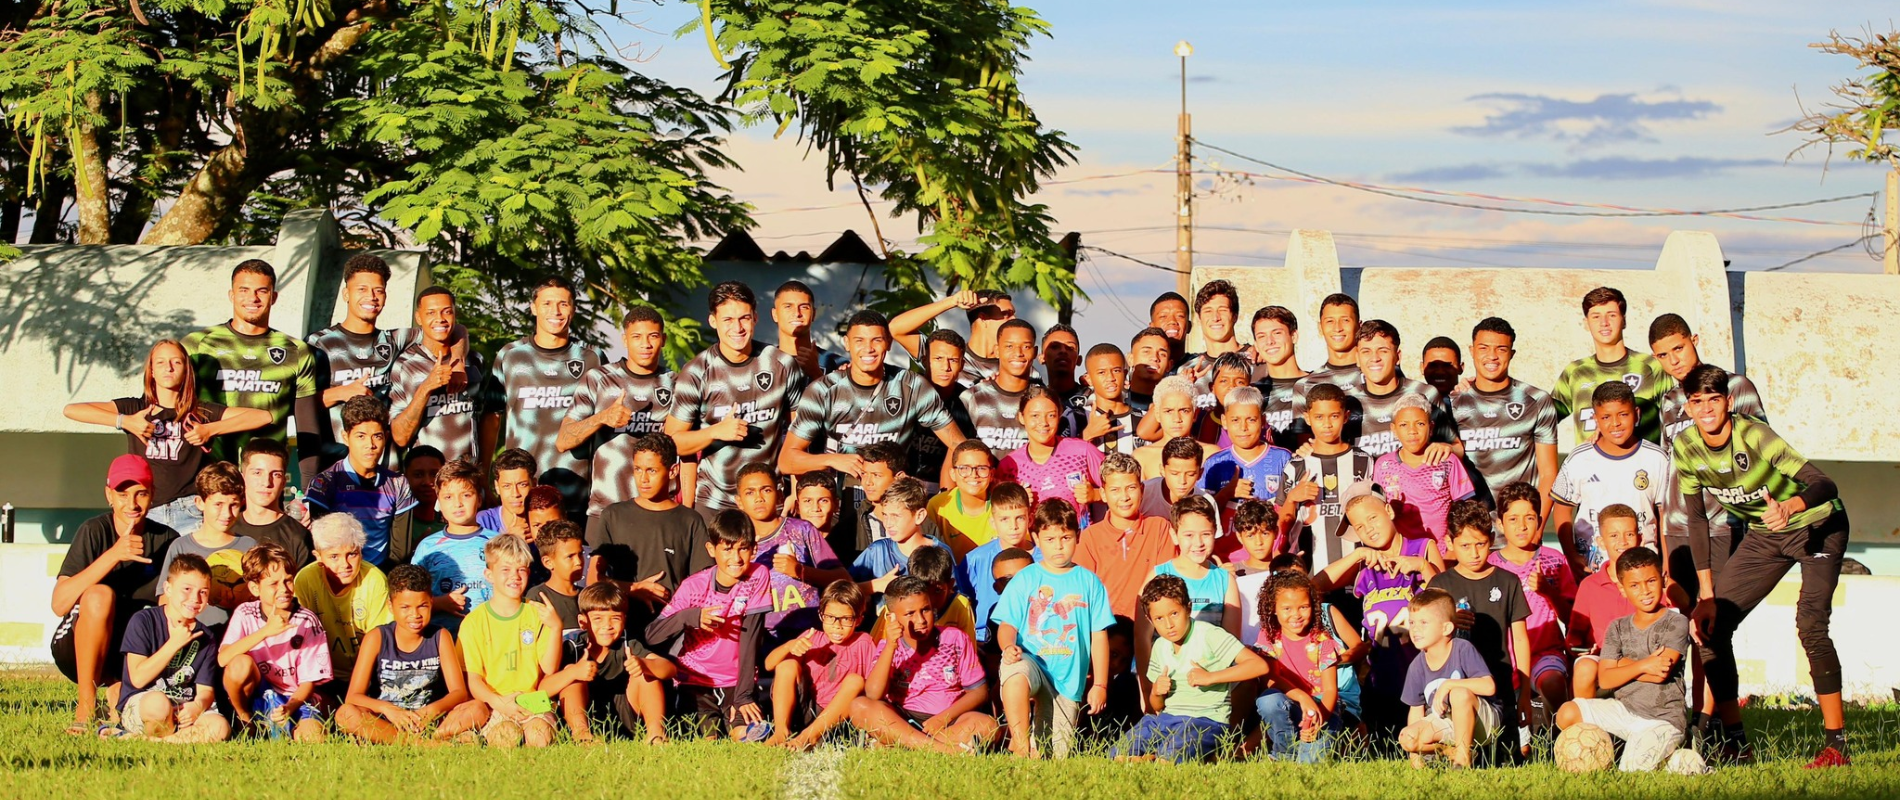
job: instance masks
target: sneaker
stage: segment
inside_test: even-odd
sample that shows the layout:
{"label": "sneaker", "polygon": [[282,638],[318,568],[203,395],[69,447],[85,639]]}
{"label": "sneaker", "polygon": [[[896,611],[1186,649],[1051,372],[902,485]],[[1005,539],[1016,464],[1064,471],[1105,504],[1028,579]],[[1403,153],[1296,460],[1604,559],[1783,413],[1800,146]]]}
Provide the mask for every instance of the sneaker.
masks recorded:
{"label": "sneaker", "polygon": [[1806,765],[1805,769],[1815,769],[1850,766],[1850,760],[1846,754],[1830,746],[1823,748],[1811,762]]}
{"label": "sneaker", "polygon": [[1717,750],[1717,761],[1724,764],[1734,766],[1745,766],[1753,764],[1755,760],[1755,754],[1751,743],[1746,742],[1724,741]]}

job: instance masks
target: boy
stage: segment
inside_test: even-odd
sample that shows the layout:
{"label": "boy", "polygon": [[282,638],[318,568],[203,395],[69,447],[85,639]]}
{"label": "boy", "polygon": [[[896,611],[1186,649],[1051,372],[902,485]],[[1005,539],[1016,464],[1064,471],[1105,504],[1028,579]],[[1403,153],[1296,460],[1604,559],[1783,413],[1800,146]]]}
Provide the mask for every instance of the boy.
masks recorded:
{"label": "boy", "polygon": [[221,742],[230,735],[230,726],[214,704],[217,677],[211,632],[195,618],[209,603],[211,569],[202,556],[187,552],[167,562],[163,605],[141,608],[128,621],[123,642],[122,688],[118,701],[119,734],[177,743]]}
{"label": "boy", "polygon": [[750,519],[755,535],[755,548],[759,562],[784,576],[809,584],[828,585],[831,581],[849,577],[847,572],[822,534],[811,523],[796,517],[787,517],[782,514],[785,504],[779,490],[780,482],[770,466],[764,463],[752,463],[739,470],[737,505]]}
{"label": "boy", "polygon": [[1203,473],[1203,461],[1206,455],[1206,446],[1190,437],[1180,436],[1160,444],[1160,474],[1142,482],[1140,517],[1170,517],[1174,504],[1190,496],[1211,496],[1200,487]]}
{"label": "boy", "polygon": [[333,676],[332,663],[321,623],[312,611],[297,606],[288,554],[273,544],[261,544],[243,555],[244,579],[255,600],[236,607],[218,653],[218,665],[224,672],[223,683],[241,728],[250,729],[261,715],[272,739],[289,734],[296,742],[321,742],[325,737],[321,696],[316,695],[316,685],[328,682]]}
{"label": "boy", "polygon": [[990,378],[972,385],[961,397],[978,437],[990,447],[994,456],[999,460],[1027,444],[1028,437],[1019,416],[1023,395],[1033,382],[1033,373],[1038,351],[1036,330],[1029,322],[1017,317],[1002,323],[996,335],[996,352],[999,358],[997,372]]}
{"label": "boy", "polygon": [[1030,527],[1031,503],[1028,493],[1020,484],[1004,483],[992,489],[989,496],[990,516],[994,538],[965,554],[956,567],[957,591],[971,601],[977,626],[975,634],[980,645],[991,642],[989,621],[1000,591],[993,586],[992,566],[1004,550],[1032,547],[1029,531]]}
{"label": "boy", "polygon": [[513,534],[500,534],[486,540],[482,547],[485,581],[493,590],[487,601],[475,606],[462,622],[460,640],[469,694],[488,707],[489,715],[479,734],[490,747],[509,749],[525,743],[527,747],[542,748],[551,743],[557,725],[548,696],[536,689],[543,678],[559,669],[561,657],[560,620],[557,610],[545,602],[527,603],[524,599],[533,552],[525,541]]}
{"label": "boy", "polygon": [[895,479],[884,493],[876,508],[886,536],[875,541],[856,558],[849,570],[851,577],[859,583],[861,589],[870,594],[882,593],[891,579],[903,574],[913,553],[922,547],[933,546],[948,549],[940,540],[925,533],[927,496],[921,482],[908,476]]}
{"label": "boy", "polygon": [[[1456,608],[1451,618],[1460,638],[1469,641],[1487,666],[1487,672],[1497,680],[1495,696],[1501,705],[1515,696],[1520,727],[1529,725],[1533,685],[1530,672],[1531,654],[1527,624],[1529,609],[1522,583],[1516,575],[1489,563],[1494,535],[1491,512],[1480,501],[1468,500],[1454,504],[1449,520],[1452,528],[1451,549],[1457,563],[1430,579],[1428,587],[1443,590],[1454,598]],[[1522,741],[1519,747],[1528,748],[1529,741]]]}
{"label": "boy", "polygon": [[1630,350],[1624,341],[1627,303],[1623,293],[1612,287],[1599,287],[1587,293],[1581,301],[1585,328],[1593,343],[1593,355],[1573,361],[1562,370],[1551,393],[1558,415],[1571,417],[1579,446],[1590,441],[1600,430],[1593,416],[1595,388],[1620,382],[1631,391],[1633,440],[1660,442],[1659,408],[1662,396],[1674,385],[1674,381],[1654,357]]}
{"label": "boy", "polygon": [[[583,534],[577,524],[563,520],[548,523],[534,546],[542,566],[547,572],[547,580],[529,589],[525,596],[529,601],[551,605],[561,618],[561,637],[567,647],[572,648],[583,644],[583,626],[580,621],[579,586],[584,571]],[[559,694],[550,690],[549,695]]]}
{"label": "boy", "polygon": [[[1202,488],[1212,493],[1221,504],[1224,534],[1232,536],[1235,511],[1243,500],[1256,499],[1277,504],[1284,488],[1283,480],[1293,453],[1268,442],[1263,420],[1264,398],[1259,390],[1246,384],[1229,391],[1222,399],[1223,427],[1232,445],[1208,458],[1203,469]],[[1229,542],[1216,553],[1223,555],[1239,550]]]}
{"label": "boy", "polygon": [[1519,481],[1503,485],[1496,495],[1504,546],[1490,555],[1489,563],[1518,576],[1527,600],[1526,632],[1529,644],[1530,686],[1543,701],[1533,705],[1534,725],[1544,725],[1549,710],[1560,706],[1570,697],[1569,672],[1560,621],[1570,620],[1577,591],[1576,582],[1561,551],[1541,545],[1543,532],[1538,489],[1528,482]]}
{"label": "boy", "polygon": [[[385,573],[362,559],[366,535],[360,522],[349,514],[332,514],[315,520],[312,535],[318,557],[315,563],[297,572],[292,587],[299,606],[315,614],[327,637],[333,676],[352,676],[363,639],[377,627],[393,622]],[[323,687],[332,700],[340,700],[348,681],[332,681]]]}
{"label": "boy", "polygon": [[524,538],[532,544],[536,543],[543,528],[549,523],[568,519],[564,505],[566,501],[557,487],[545,484],[536,486],[529,491],[526,504],[526,515],[528,523],[528,533]]}
{"label": "boy", "polygon": [[460,651],[449,631],[431,624],[432,612],[429,573],[416,565],[401,565],[391,570],[388,579],[393,620],[375,629],[374,635],[366,636],[350,681],[346,701],[334,718],[340,731],[374,744],[424,741],[430,727],[440,720],[432,739],[442,742],[466,734],[490,718],[487,705],[469,696]]}
{"label": "boy", "polygon": [[1226,566],[1235,576],[1235,586],[1240,598],[1241,625],[1240,638],[1242,642],[1257,641],[1259,632],[1259,595],[1276,571],[1272,567],[1274,559],[1280,554],[1276,552],[1279,524],[1278,514],[1271,505],[1255,500],[1243,502],[1235,515],[1236,538],[1242,550]]}
{"label": "boy", "polygon": [[1409,754],[1413,768],[1423,768],[1424,756],[1449,748],[1451,764],[1459,768],[1469,768],[1473,746],[1489,744],[1498,734],[1502,726],[1497,684],[1483,659],[1470,641],[1455,637],[1454,602],[1450,593],[1427,587],[1409,600],[1411,637],[1419,652],[1406,672],[1402,699],[1410,708],[1407,726],[1399,733],[1399,746]]}
{"label": "boy", "polygon": [[1091,347],[1084,360],[1084,381],[1090,390],[1079,398],[1080,404],[1071,408],[1070,428],[1105,454],[1116,452],[1131,454],[1142,443],[1136,435],[1140,414],[1125,398],[1128,370],[1127,360],[1121,348],[1112,343],[1104,342]]}
{"label": "boy", "polygon": [[1253,385],[1267,395],[1266,422],[1272,430],[1274,443],[1289,450],[1298,448],[1308,436],[1297,412],[1301,397],[1298,385],[1307,373],[1299,366],[1296,351],[1299,320],[1293,312],[1283,306],[1272,305],[1257,309],[1250,322],[1254,340],[1245,351],[1254,361]]}
{"label": "boy", "polygon": [[1288,489],[1279,513],[1294,528],[1290,533],[1298,538],[1296,544],[1288,548],[1303,555],[1312,570],[1320,570],[1351,553],[1355,545],[1347,537],[1349,524],[1344,513],[1342,490],[1370,477],[1374,459],[1342,438],[1349,419],[1348,398],[1340,387],[1324,383],[1312,386],[1304,395],[1302,417],[1311,436],[1302,454],[1290,460],[1283,483]]}
{"label": "boy", "polygon": [[1186,582],[1174,575],[1159,575],[1142,589],[1141,604],[1158,638],[1150,652],[1147,676],[1152,685],[1147,699],[1151,713],[1143,717],[1114,750],[1115,760],[1150,760],[1161,758],[1176,762],[1199,760],[1215,753],[1228,730],[1231,713],[1230,694],[1235,685],[1268,674],[1269,663],[1222,628],[1193,618]]}
{"label": "boy", "polygon": [[1150,411],[1158,383],[1171,373],[1171,365],[1175,363],[1173,346],[1179,343],[1160,328],[1151,326],[1136,332],[1131,339],[1129,354],[1129,367],[1126,396],[1131,407],[1145,417]]}
{"label": "boy", "polygon": [[1620,380],[1599,384],[1591,395],[1595,437],[1578,446],[1565,461],[1552,488],[1553,507],[1551,516],[1557,530],[1559,543],[1578,577],[1601,567],[1605,560],[1597,540],[1597,517],[1603,507],[1618,502],[1637,510],[1644,545],[1659,548],[1657,525],[1659,504],[1665,491],[1664,480],[1670,472],[1669,458],[1653,442],[1639,439],[1638,396]]}
{"label": "boy", "polygon": [[622,585],[639,604],[632,606],[634,629],[641,630],[651,619],[652,609],[664,604],[681,580],[710,566],[705,519],[692,509],[680,504],[672,487],[680,471],[679,457],[672,438],[660,432],[641,437],[633,444],[631,462],[635,498],[607,506],[589,526],[585,541],[592,550],[587,581],[612,580]]}
{"label": "boy", "polygon": [[894,579],[886,589],[887,637],[867,678],[864,694],[852,703],[851,722],[882,745],[955,754],[974,752],[994,742],[1000,730],[995,719],[977,710],[988,704],[990,692],[973,642],[958,629],[938,626],[926,583],[909,576]]}
{"label": "boy", "polygon": [[[563,645],[565,667],[543,679],[539,690],[558,699],[574,742],[594,742],[593,727],[596,723],[629,736],[644,725],[647,745],[667,742],[664,724],[665,706],[664,682],[676,675],[677,667],[664,656],[649,651],[638,639],[626,635],[628,593],[613,581],[603,581],[581,590],[576,603],[580,636]],[[578,552],[571,568],[578,571]]]}
{"label": "boy", "polygon": [[[1100,713],[1106,703],[1108,684],[1107,628],[1114,622],[1103,583],[1086,569],[1076,569],[1072,559],[1081,532],[1073,507],[1054,499],[1038,503],[1034,528],[1043,559],[1014,574],[992,612],[1002,656],[998,682],[1009,732],[1011,753],[1026,758],[1036,753],[1036,739],[1050,738],[1056,758],[1066,758],[1072,748],[1078,719],[1085,704],[1089,715]],[[1035,706],[1032,731],[1031,702]]]}
{"label": "boy", "polygon": [[[217,462],[203,469],[196,479],[198,494],[196,502],[203,516],[202,525],[198,530],[177,539],[166,552],[160,572],[169,576],[169,563],[180,555],[191,554],[204,558],[211,568],[211,584],[208,604],[194,616],[198,623],[220,635],[232,609],[251,598],[246,592],[241,563],[242,555],[257,545],[256,540],[232,534],[244,491],[243,483],[235,466],[227,462]],[[160,593],[165,590],[161,580]]]}
{"label": "boy", "polygon": [[1391,426],[1399,444],[1397,450],[1378,457],[1373,466],[1371,480],[1385,489],[1387,499],[1392,504],[1400,533],[1407,538],[1429,538],[1443,555],[1450,550],[1448,512],[1453,503],[1474,498],[1476,490],[1461,462],[1455,458],[1433,460],[1428,452],[1431,445],[1431,405],[1423,396],[1409,395],[1399,399],[1394,408]]}
{"label": "boy", "polygon": [[458,459],[443,467],[438,479],[438,507],[446,523],[444,531],[422,540],[413,556],[413,563],[428,570],[432,577],[432,588],[436,595],[435,611],[442,615],[437,623],[457,634],[462,618],[474,607],[488,601],[494,588],[485,577],[484,555],[488,542],[499,534],[476,523],[480,500],[480,470],[470,459]]}
{"label": "boy", "polygon": [[366,535],[363,554],[374,566],[385,563],[389,551],[391,529],[397,518],[415,509],[418,505],[404,476],[382,465],[387,441],[387,411],[378,399],[362,394],[343,403],[341,436],[348,449],[347,457],[315,476],[310,482],[305,501],[313,518],[336,512],[348,513],[361,523]]}
{"label": "boy", "polygon": [[521,448],[508,448],[495,457],[493,465],[495,495],[499,502],[496,506],[482,509],[476,521],[483,528],[501,533],[512,533],[529,541],[529,523],[527,517],[527,496],[536,486],[537,465],[533,456]]}
{"label": "boy", "polygon": [[[968,439],[975,433],[966,409],[960,399],[965,387],[962,381],[965,360],[966,342],[955,330],[939,329],[923,339],[924,352],[916,357],[928,382],[964,437]],[[930,489],[929,484],[939,476],[949,455],[949,448],[937,436],[912,436],[905,473],[921,476]]]}
{"label": "boy", "polygon": [[[1572,688],[1573,696],[1581,698],[1598,696],[1598,651],[1613,620],[1635,613],[1635,608],[1622,592],[1614,567],[1623,552],[1639,546],[1641,542],[1636,512],[1625,505],[1612,503],[1599,513],[1599,542],[1605,553],[1608,567],[1589,574],[1578,584],[1568,623],[1567,646],[1582,652],[1576,659]],[[1682,608],[1687,604],[1675,602],[1680,598],[1666,595],[1665,602],[1675,608]],[[1677,585],[1671,594],[1682,591],[1683,586]]]}
{"label": "boy", "polygon": [[[1142,467],[1142,476],[1151,478],[1159,475],[1166,443],[1178,437],[1191,437],[1196,414],[1194,406],[1194,388],[1190,382],[1178,375],[1162,379],[1155,387],[1152,406],[1144,413],[1144,422],[1152,416],[1160,437],[1154,442],[1137,448],[1134,455]],[[1204,459],[1219,449],[1212,444],[1201,442]]]}
{"label": "boy", "polygon": [[1363,603],[1361,631],[1370,648],[1362,697],[1363,719],[1375,729],[1394,729],[1399,726],[1398,711],[1407,668],[1417,651],[1408,637],[1408,602],[1421,587],[1443,569],[1438,550],[1426,539],[1406,539],[1398,535],[1391,506],[1371,483],[1362,481],[1346,488],[1341,496],[1351,534],[1359,545],[1350,556],[1336,560],[1314,576],[1316,590],[1323,595],[1351,580],[1352,594]]}
{"label": "boy", "polygon": [[902,473],[908,453],[891,443],[878,443],[866,447],[858,454],[863,464],[856,485],[843,493],[844,507],[841,511],[839,524],[830,537],[836,552],[843,553],[853,560],[876,541],[890,536],[879,519],[877,509],[891,485]]}
{"label": "boy", "polygon": [[442,530],[444,526],[436,509],[438,476],[446,461],[438,449],[425,445],[418,445],[406,450],[399,467],[409,484],[417,505],[408,518],[407,532],[401,524],[392,532],[391,551],[387,554],[386,563],[408,563],[415,543]]}
{"label": "boy", "polygon": [[1564,704],[1557,715],[1558,727],[1566,729],[1582,723],[1593,724],[1625,742],[1619,768],[1626,772],[1652,771],[1667,763],[1683,740],[1689,713],[1685,703],[1685,658],[1691,641],[1689,620],[1665,607],[1665,584],[1660,556],[1640,545],[1622,553],[1614,566],[1624,593],[1636,609],[1632,615],[1619,618],[1610,625],[1603,642],[1597,681],[1601,689],[1615,692],[1611,698],[1581,697]]}
{"label": "boy", "polygon": [[309,514],[308,507],[300,507],[292,513],[286,513],[284,498],[287,481],[288,451],[282,443],[273,439],[253,438],[242,447],[240,465],[244,487],[244,505],[231,533],[240,537],[248,537],[260,543],[273,542],[286,549],[298,569],[310,563],[312,555],[311,535],[305,524],[296,517]]}
{"label": "boy", "polygon": [[766,738],[763,715],[754,698],[760,644],[765,632],[765,616],[774,609],[768,568],[755,563],[754,528],[744,513],[729,508],[713,517],[706,549],[714,566],[686,578],[645,632],[645,640],[655,651],[664,651],[672,639],[685,634],[679,652],[678,709],[694,719],[694,727],[707,736],[726,734],[735,739],[757,741]]}
{"label": "boy", "polygon": [[[956,628],[975,640],[977,623],[970,601],[956,591],[954,558],[947,549],[940,547],[920,547],[912,553],[904,574],[925,581],[938,626]],[[870,634],[874,639],[885,639],[884,620],[880,617],[872,626]]]}
{"label": "boy", "polygon": [[966,440],[953,447],[950,457],[953,465],[951,471],[955,487],[932,498],[927,505],[928,513],[958,558],[965,558],[969,552],[990,541],[993,536],[989,495],[992,477],[995,473],[995,461],[987,446],[978,441]]}
{"label": "boy", "polygon": [[1115,616],[1133,620],[1141,590],[1153,567],[1174,557],[1178,551],[1173,539],[1171,516],[1142,516],[1140,469],[1133,456],[1116,453],[1105,458],[1102,470],[1103,493],[1106,500],[1106,517],[1085,529],[1076,550],[1075,563],[1101,579],[1107,592],[1111,610]]}
{"label": "boy", "polygon": [[[878,655],[877,639],[858,631],[867,598],[854,582],[843,580],[829,584],[821,597],[821,629],[782,644],[765,658],[765,668],[773,671],[772,701],[775,731],[766,743],[786,746],[794,750],[808,750],[816,746],[833,729],[848,719],[852,704],[861,694],[868,674]],[[792,735],[794,723],[801,724],[797,736]]]}

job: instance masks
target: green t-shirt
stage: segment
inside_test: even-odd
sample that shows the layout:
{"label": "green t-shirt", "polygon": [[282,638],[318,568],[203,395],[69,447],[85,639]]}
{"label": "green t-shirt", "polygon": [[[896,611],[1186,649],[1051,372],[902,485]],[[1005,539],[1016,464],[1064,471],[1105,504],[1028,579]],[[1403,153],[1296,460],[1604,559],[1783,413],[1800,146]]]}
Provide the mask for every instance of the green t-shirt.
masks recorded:
{"label": "green t-shirt", "polygon": [[240,450],[254,436],[286,442],[287,424],[297,399],[317,394],[315,359],[304,341],[275,329],[254,337],[234,332],[228,322],[189,334],[184,341],[195,375],[200,398],[230,407],[256,408],[271,413],[271,423],[252,431],[219,437],[212,442],[213,458],[237,463]]}
{"label": "green t-shirt", "polygon": [[1636,435],[1639,440],[1663,443],[1660,411],[1663,397],[1676,383],[1661,364],[1650,355],[1628,350],[1624,358],[1614,362],[1600,362],[1592,355],[1573,361],[1564,368],[1550,394],[1559,415],[1571,417],[1577,438],[1573,446],[1590,440],[1595,430],[1594,412],[1591,400],[1595,387],[1607,381],[1623,381],[1634,391],[1639,416]]}
{"label": "green t-shirt", "polygon": [[1227,723],[1230,711],[1229,693],[1233,684],[1215,684],[1197,688],[1189,684],[1188,675],[1196,665],[1209,672],[1225,669],[1233,665],[1242,647],[1238,639],[1220,627],[1195,620],[1179,647],[1158,637],[1152,648],[1147,675],[1151,681],[1166,673],[1172,683],[1171,692],[1165,697],[1164,712],[1172,715],[1201,717]]}
{"label": "green t-shirt", "polygon": [[[1809,462],[1766,424],[1741,416],[1732,416],[1732,435],[1723,447],[1711,448],[1698,430],[1685,431],[1673,440],[1673,454],[1680,492],[1687,497],[1706,490],[1729,512],[1745,521],[1751,532],[1768,532],[1761,522],[1767,496],[1785,502],[1807,488],[1794,476]],[[1842,507],[1838,499],[1793,515],[1786,528],[1795,529],[1817,524]]]}

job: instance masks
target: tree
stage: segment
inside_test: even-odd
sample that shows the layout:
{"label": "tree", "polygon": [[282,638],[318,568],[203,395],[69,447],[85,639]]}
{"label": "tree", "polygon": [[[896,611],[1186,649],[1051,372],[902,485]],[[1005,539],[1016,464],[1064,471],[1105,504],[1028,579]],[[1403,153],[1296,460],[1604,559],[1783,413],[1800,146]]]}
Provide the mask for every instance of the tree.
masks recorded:
{"label": "tree", "polygon": [[[1900,274],[1900,143],[1886,139],[1886,131],[1900,128],[1900,33],[1875,34],[1870,27],[1863,37],[1844,36],[1831,30],[1828,40],[1810,45],[1827,54],[1851,56],[1866,73],[1831,86],[1835,101],[1813,110],[1802,104],[1802,117],[1785,130],[1806,134],[1806,141],[1795,149],[1795,154],[1815,146],[1825,146],[1830,159],[1836,146],[1848,146],[1847,158],[1885,164],[1889,167],[1885,190],[1886,209],[1882,258],[1887,274]],[[1867,236],[1847,246],[1859,244],[1875,237]]]}
{"label": "tree", "polygon": [[749,121],[776,121],[780,134],[796,124],[798,138],[825,156],[828,180],[847,177],[863,197],[868,186],[893,203],[892,216],[916,213],[925,249],[913,256],[888,249],[874,211],[871,220],[889,259],[886,291],[877,295],[878,305],[909,307],[927,291],[924,269],[934,270],[950,286],[1010,288],[1031,287],[1047,301],[1062,303],[1075,293],[1073,263],[1050,235],[1051,218],[1045,206],[1027,202],[1042,180],[1073,159],[1074,147],[1059,132],[1044,127],[1023,97],[1017,80],[1031,39],[1049,34],[1048,25],[1032,10],[1001,0],[863,0],[849,3],[796,0],[701,0],[701,18],[680,32],[702,31],[716,60],[727,69],[724,99],[736,104]]}

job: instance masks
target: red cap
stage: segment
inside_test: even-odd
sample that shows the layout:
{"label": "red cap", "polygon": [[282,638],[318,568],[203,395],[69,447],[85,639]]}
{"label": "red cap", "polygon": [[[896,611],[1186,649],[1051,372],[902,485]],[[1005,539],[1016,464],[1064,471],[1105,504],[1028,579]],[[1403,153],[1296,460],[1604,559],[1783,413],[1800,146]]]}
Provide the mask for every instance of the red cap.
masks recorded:
{"label": "red cap", "polygon": [[107,486],[116,490],[128,483],[137,483],[148,489],[153,488],[154,480],[153,473],[149,464],[143,456],[132,454],[124,454],[114,459],[109,468],[107,478]]}

